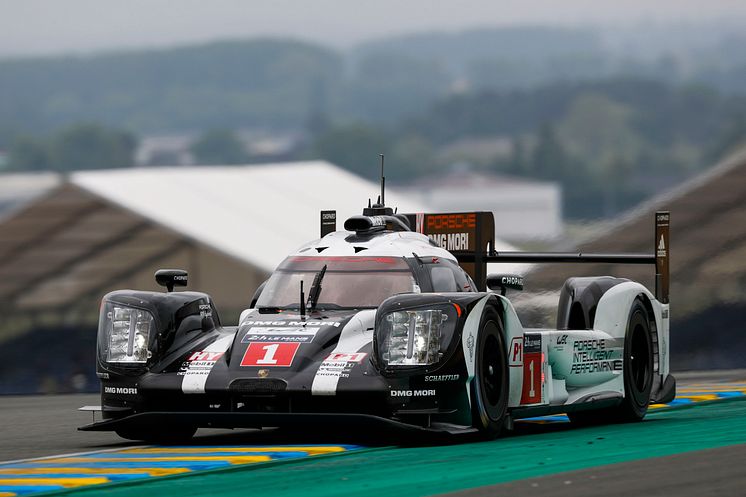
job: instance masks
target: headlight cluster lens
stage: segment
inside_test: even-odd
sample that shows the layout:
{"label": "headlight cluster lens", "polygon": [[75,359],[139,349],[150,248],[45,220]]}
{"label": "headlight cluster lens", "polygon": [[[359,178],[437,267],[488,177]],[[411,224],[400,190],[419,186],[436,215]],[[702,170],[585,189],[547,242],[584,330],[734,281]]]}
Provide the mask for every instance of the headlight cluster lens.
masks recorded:
{"label": "headlight cluster lens", "polygon": [[154,321],[152,316],[149,312],[139,309],[119,305],[107,302],[103,311],[102,322],[104,329],[104,336],[107,346],[104,357],[106,362],[113,363],[145,363],[151,354],[148,348],[150,333],[154,326]]}
{"label": "headlight cluster lens", "polygon": [[411,310],[396,311],[386,314],[380,324],[379,337],[379,353],[384,366],[423,366],[437,363],[448,346],[455,327],[456,318],[449,316],[449,311],[442,309],[415,309]]}

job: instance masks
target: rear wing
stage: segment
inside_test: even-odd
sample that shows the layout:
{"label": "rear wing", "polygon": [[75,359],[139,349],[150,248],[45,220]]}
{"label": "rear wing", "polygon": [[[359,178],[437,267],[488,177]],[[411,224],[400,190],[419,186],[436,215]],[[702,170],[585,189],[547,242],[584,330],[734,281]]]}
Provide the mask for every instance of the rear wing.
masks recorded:
{"label": "rear wing", "polygon": [[[480,291],[486,291],[487,263],[600,263],[623,264],[648,264],[656,266],[655,281],[655,296],[658,301],[665,304],[669,303],[669,239],[670,213],[666,211],[656,211],[654,231],[654,250],[651,254],[626,253],[521,252],[495,250],[495,226],[493,213],[486,211],[451,213],[440,213],[394,214],[391,209],[375,206],[364,210],[364,216],[355,216],[345,221],[345,229],[364,232],[373,229],[412,230],[426,235],[436,244],[452,253],[463,268],[474,280]],[[336,230],[336,210],[321,211],[320,225],[322,237]],[[384,215],[367,215],[368,210],[379,211]]]}
{"label": "rear wing", "polygon": [[655,281],[655,294],[658,301],[665,304],[669,303],[669,237],[670,215],[669,211],[660,211],[655,214],[654,249],[651,254],[627,253],[614,253],[528,252],[494,251],[495,231],[494,218],[491,212],[450,213],[444,214],[405,214],[415,231],[425,234],[440,246],[450,251],[474,280],[482,292],[486,290],[487,263],[602,263],[625,264],[648,264],[656,266]]}

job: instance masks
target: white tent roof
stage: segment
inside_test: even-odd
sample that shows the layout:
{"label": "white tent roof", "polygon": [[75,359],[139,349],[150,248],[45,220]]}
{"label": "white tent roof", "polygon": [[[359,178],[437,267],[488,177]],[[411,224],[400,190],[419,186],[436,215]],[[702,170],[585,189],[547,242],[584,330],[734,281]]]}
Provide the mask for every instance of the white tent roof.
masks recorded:
{"label": "white tent roof", "polygon": [[[319,237],[319,210],[324,209],[337,209],[338,230],[349,216],[359,214],[369,198],[376,199],[380,186],[324,161],[310,161],[244,166],[141,168],[78,172],[71,175],[70,181],[81,188],[170,229],[264,270],[271,271],[284,257],[302,244]],[[386,205],[398,207],[399,212],[428,212],[428,207],[393,192],[387,192]]]}
{"label": "white tent roof", "polygon": [[[141,168],[77,172],[70,175],[70,181],[77,186],[154,222],[264,270],[272,271],[286,255],[305,243],[319,237],[319,210],[324,209],[337,209],[338,230],[349,216],[360,214],[369,197],[375,201],[380,186],[325,161],[300,162],[239,166]],[[386,205],[398,207],[399,212],[429,212],[428,206],[390,190],[386,197]],[[495,245],[498,250],[512,250],[511,246],[498,240]]]}

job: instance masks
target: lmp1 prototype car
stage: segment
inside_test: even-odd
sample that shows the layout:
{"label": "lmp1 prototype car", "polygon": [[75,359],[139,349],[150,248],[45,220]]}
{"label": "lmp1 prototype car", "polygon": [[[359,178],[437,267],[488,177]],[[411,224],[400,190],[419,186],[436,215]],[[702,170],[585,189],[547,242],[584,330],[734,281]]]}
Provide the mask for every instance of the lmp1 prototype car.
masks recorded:
{"label": "lmp1 prototype car", "polygon": [[[287,257],[257,290],[249,308],[242,313],[238,326],[223,326],[212,299],[205,293],[171,291],[187,281],[186,271],[158,270],[155,279],[169,290],[165,293],[125,290],[111,292],[103,298],[98,335],[97,371],[102,383],[101,401],[102,420],[79,429],[91,431],[112,430],[127,439],[164,441],[190,438],[198,427],[266,427],[361,424],[368,430],[395,426],[419,432],[472,433],[492,439],[516,419],[565,412],[574,421],[634,421],[643,419],[650,403],[672,400],[676,382],[669,372],[668,212],[656,213],[656,254],[495,253],[492,212],[398,215],[380,202],[347,220],[342,231],[336,231],[336,212],[321,211],[322,236]],[[570,278],[561,290],[556,329],[524,329],[505,290],[523,288],[520,275],[486,275],[487,262],[518,262],[606,262],[656,265],[656,295],[637,282],[612,277]]]}

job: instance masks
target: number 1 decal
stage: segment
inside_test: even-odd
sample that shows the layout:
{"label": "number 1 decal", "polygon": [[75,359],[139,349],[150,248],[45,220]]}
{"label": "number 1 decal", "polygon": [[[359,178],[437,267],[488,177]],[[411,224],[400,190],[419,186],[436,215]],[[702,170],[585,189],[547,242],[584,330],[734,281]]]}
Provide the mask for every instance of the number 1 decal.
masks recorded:
{"label": "number 1 decal", "polygon": [[301,344],[297,342],[291,343],[280,343],[250,342],[241,361],[241,366],[248,367],[289,367],[292,363],[295,355]]}
{"label": "number 1 decal", "polygon": [[279,347],[279,344],[272,344],[268,345],[262,346],[262,349],[266,351],[265,355],[263,358],[256,361],[257,364],[266,365],[277,365],[277,360],[273,358],[276,352]]}
{"label": "number 1 decal", "polygon": [[543,365],[542,338],[541,334],[524,334],[523,341],[523,383],[521,401],[522,405],[540,404],[543,400]]}

